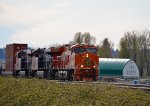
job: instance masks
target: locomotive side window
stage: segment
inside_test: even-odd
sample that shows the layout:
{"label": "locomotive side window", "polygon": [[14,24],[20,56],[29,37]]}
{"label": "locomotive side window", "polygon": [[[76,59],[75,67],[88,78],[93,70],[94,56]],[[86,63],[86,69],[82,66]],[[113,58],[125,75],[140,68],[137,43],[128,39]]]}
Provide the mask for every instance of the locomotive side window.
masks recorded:
{"label": "locomotive side window", "polygon": [[97,53],[97,49],[95,48],[87,48],[86,51],[89,52],[96,54]]}

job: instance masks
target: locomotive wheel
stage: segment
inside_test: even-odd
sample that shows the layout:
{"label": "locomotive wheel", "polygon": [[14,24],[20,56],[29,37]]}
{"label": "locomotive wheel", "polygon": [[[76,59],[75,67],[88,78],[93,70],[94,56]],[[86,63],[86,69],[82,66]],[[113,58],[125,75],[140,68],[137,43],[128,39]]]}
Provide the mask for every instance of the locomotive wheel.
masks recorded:
{"label": "locomotive wheel", "polygon": [[56,72],[52,71],[52,78],[54,81],[55,77],[55,73]]}
{"label": "locomotive wheel", "polygon": [[74,74],[71,74],[70,79],[70,81],[73,81],[74,80],[73,75]]}
{"label": "locomotive wheel", "polygon": [[50,73],[50,78],[52,78],[52,71],[50,69],[49,75]]}
{"label": "locomotive wheel", "polygon": [[25,76],[29,76],[29,70],[25,70]]}
{"label": "locomotive wheel", "polygon": [[14,70],[12,76],[15,76],[15,72]]}
{"label": "locomotive wheel", "polygon": [[30,75],[32,78],[33,76],[32,71],[31,70]]}
{"label": "locomotive wheel", "polygon": [[83,78],[81,74],[79,77],[79,81],[83,81]]}
{"label": "locomotive wheel", "polygon": [[68,70],[67,73],[67,77],[68,81],[72,80],[69,78],[71,77],[70,73],[71,75],[70,70]]}
{"label": "locomotive wheel", "polygon": [[35,76],[37,73],[37,71],[31,71],[30,75],[33,77],[35,77]]}
{"label": "locomotive wheel", "polygon": [[71,80],[72,81],[74,81],[75,80],[73,76],[73,75],[72,73]]}
{"label": "locomotive wheel", "polygon": [[95,81],[96,81],[96,75],[93,75],[93,76],[92,80]]}
{"label": "locomotive wheel", "polygon": [[74,71],[71,70],[67,71],[68,82],[69,81],[73,81],[73,72]]}
{"label": "locomotive wheel", "polygon": [[13,76],[18,77],[16,76],[20,76],[20,71],[15,70],[14,72],[13,70]]}
{"label": "locomotive wheel", "polygon": [[95,69],[91,70],[93,71],[92,80],[95,81],[96,81],[96,70]]}
{"label": "locomotive wheel", "polygon": [[47,78],[48,76],[48,71],[46,69],[44,72],[44,78]]}

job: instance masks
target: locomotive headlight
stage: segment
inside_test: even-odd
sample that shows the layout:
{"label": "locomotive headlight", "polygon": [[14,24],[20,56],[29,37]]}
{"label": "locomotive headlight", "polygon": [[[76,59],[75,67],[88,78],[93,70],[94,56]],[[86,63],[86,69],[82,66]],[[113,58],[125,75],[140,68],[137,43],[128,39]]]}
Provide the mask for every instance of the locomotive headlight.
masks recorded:
{"label": "locomotive headlight", "polygon": [[94,64],[93,68],[97,67],[95,66]]}
{"label": "locomotive headlight", "polygon": [[88,55],[90,54],[86,54],[86,57],[90,56]]}
{"label": "locomotive headlight", "polygon": [[83,65],[81,65],[81,68],[83,68]]}

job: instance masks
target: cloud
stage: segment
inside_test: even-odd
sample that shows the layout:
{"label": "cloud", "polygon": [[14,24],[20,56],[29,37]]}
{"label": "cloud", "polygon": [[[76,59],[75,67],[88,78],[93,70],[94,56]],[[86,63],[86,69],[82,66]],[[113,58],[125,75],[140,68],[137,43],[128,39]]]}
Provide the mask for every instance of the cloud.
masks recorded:
{"label": "cloud", "polygon": [[33,4],[27,3],[22,2],[21,4],[13,4],[2,2],[0,2],[0,12],[1,12],[0,16],[0,20],[1,26],[23,26],[29,24],[31,25],[36,23],[39,22],[39,23],[44,21],[45,19],[46,21],[51,17],[53,17],[58,14],[61,13],[62,10],[59,9],[55,7],[49,7],[45,8],[39,7]]}
{"label": "cloud", "polygon": [[58,3],[57,6],[60,7],[66,7],[71,5],[68,3]]}
{"label": "cloud", "polygon": [[[51,44],[61,43],[69,42],[68,39],[64,39],[64,37],[60,35],[65,35],[67,31],[63,31],[68,28],[65,29],[64,26],[60,25],[62,24],[56,21],[64,14],[65,14],[65,10],[58,8],[61,7],[69,5],[66,3],[53,3],[53,5],[44,7],[42,5],[38,6],[36,5],[40,3],[40,2],[37,1],[37,3],[32,1],[31,3],[29,2],[20,2],[18,1],[17,3],[9,2],[0,2],[0,26],[10,27],[13,28],[15,33],[11,34],[9,40],[8,38],[8,43],[27,43],[32,47],[45,47],[50,45]],[[62,39],[61,41],[59,40]]]}
{"label": "cloud", "polygon": [[45,24],[44,24],[40,26],[36,26],[25,29],[18,30],[15,34],[11,35],[10,40],[11,43],[26,43],[30,45],[28,46],[35,47],[47,47],[53,44],[59,44],[68,43],[71,39],[72,41],[73,36],[70,35],[73,35],[70,30],[69,32],[66,26],[66,28],[60,25],[60,26],[54,24],[56,23],[47,23]]}
{"label": "cloud", "polygon": [[[149,20],[150,18],[149,11],[147,11],[149,8],[148,3],[146,3],[148,5],[140,7],[135,5],[138,3],[133,2],[129,2],[130,0],[125,1],[126,5],[124,3],[111,1],[107,2],[104,0],[98,0],[94,1],[88,0],[87,1],[81,0],[0,0],[0,27],[7,29],[11,32],[8,39],[2,40],[3,41],[8,41],[5,43],[18,43],[28,43],[32,46],[46,46],[52,44],[61,43],[59,44],[67,43],[72,39],[74,34],[79,31],[83,33],[85,32],[89,32],[96,37],[98,43],[106,37],[110,38],[115,44],[119,42],[119,40],[123,33],[129,30],[136,29],[146,28],[150,28]],[[128,7],[129,3],[132,9]],[[139,9],[143,7],[145,9]],[[0,36],[4,33],[2,32]]]}

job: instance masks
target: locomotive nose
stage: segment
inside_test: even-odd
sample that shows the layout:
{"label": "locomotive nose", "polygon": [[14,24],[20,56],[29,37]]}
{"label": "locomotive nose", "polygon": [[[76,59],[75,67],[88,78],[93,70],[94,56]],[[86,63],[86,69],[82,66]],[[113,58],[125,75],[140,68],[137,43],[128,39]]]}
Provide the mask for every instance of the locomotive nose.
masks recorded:
{"label": "locomotive nose", "polygon": [[83,56],[82,57],[80,61],[80,68],[82,69],[87,68],[85,69],[90,69],[97,68],[97,66],[94,55],[89,53],[85,53],[81,55]]}
{"label": "locomotive nose", "polygon": [[91,59],[87,57],[86,56],[85,63],[84,61],[85,66],[90,66],[91,64]]}

